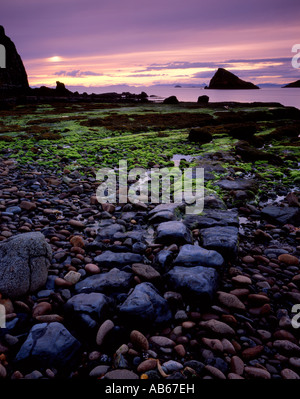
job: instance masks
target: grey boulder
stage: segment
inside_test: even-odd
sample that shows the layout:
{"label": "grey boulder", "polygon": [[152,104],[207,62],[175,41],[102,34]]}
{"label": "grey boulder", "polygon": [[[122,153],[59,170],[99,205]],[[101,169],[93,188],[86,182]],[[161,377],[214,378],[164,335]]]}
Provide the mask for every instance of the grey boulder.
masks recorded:
{"label": "grey boulder", "polygon": [[52,251],[50,246],[46,241],[44,235],[38,232],[32,232],[18,235],[10,238],[0,244],[0,293],[11,298],[16,298],[30,293],[36,291],[45,285],[52,256]]}

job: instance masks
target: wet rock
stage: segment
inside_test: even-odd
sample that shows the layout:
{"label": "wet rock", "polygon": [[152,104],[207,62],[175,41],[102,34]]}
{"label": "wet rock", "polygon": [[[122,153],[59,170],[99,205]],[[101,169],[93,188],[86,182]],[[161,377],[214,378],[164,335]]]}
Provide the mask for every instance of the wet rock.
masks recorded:
{"label": "wet rock", "polygon": [[162,244],[170,244],[174,243],[179,244],[192,244],[192,236],[190,231],[182,222],[176,221],[168,221],[170,222],[165,222],[158,225],[157,229],[157,233],[155,241]]}
{"label": "wet rock", "polygon": [[238,228],[231,226],[221,226],[219,227],[213,227],[205,229],[201,229],[200,231],[202,239],[202,243],[203,247],[207,249],[214,250],[220,253],[224,256],[233,256],[237,253],[238,241]]}
{"label": "wet rock", "polygon": [[154,282],[159,280],[161,276],[160,275],[152,266],[138,263],[136,263],[132,265],[132,271],[143,281],[145,281]]}
{"label": "wet rock", "polygon": [[209,143],[213,138],[212,134],[211,134],[209,129],[205,127],[197,127],[199,128],[194,128],[190,130],[189,135],[188,137],[189,141],[195,142],[203,144],[205,143]]}
{"label": "wet rock", "polygon": [[263,208],[261,212],[262,216],[267,220],[283,225],[291,223],[292,224],[296,226],[300,226],[300,208],[296,207],[279,207],[271,205]]}
{"label": "wet rock", "polygon": [[106,273],[102,273],[87,277],[83,280],[79,282],[75,285],[75,289],[77,293],[82,293],[97,292],[109,294],[115,292],[126,292],[130,287],[133,280],[133,274],[132,274],[115,268]]}
{"label": "wet rock", "polygon": [[63,373],[65,369],[69,370],[76,360],[78,354],[81,347],[81,345],[69,332],[61,323],[55,322],[48,324],[44,323],[34,325],[30,331],[27,338],[17,354],[15,360],[18,363],[23,363],[30,359],[30,367],[37,366],[49,368],[56,367]]}
{"label": "wet rock", "polygon": [[219,269],[224,265],[224,260],[222,256],[217,252],[213,250],[208,250],[195,245],[186,244],[182,246],[178,255],[174,261],[174,265],[184,265],[185,267],[190,266],[205,266],[214,268]]}
{"label": "wet rock", "polygon": [[142,329],[150,325],[152,326],[166,323],[171,319],[172,315],[168,303],[159,293],[151,283],[147,282],[138,284],[120,307],[120,314],[123,319],[135,325],[139,325]]}
{"label": "wet rock", "polygon": [[256,191],[257,189],[257,184],[255,181],[251,180],[241,179],[232,180],[228,180],[224,179],[226,180],[221,180],[216,183],[220,188],[231,191],[232,190],[247,190]]}
{"label": "wet rock", "polygon": [[80,293],[82,294],[75,295],[65,303],[64,307],[65,311],[68,318],[72,319],[74,326],[79,329],[93,329],[100,323],[108,316],[111,304],[111,300],[103,294],[99,293]]}
{"label": "wet rock", "polygon": [[116,253],[111,251],[104,251],[103,253],[97,256],[94,260],[99,263],[100,268],[101,267],[105,267],[112,268],[114,267],[121,268],[127,265],[131,265],[134,263],[142,263],[143,259],[142,255],[128,252],[120,252]]}
{"label": "wet rock", "polygon": [[215,293],[218,288],[219,280],[219,276],[216,270],[212,268],[200,266],[190,267],[185,267],[175,266],[172,270],[168,272],[167,277],[168,284],[170,288],[181,293],[186,297],[191,298],[196,298],[199,300],[207,301],[211,301]]}
{"label": "wet rock", "polygon": [[47,280],[48,272],[52,255],[51,248],[41,233],[37,232],[26,233],[16,236],[10,238],[0,244],[0,292],[5,295],[11,298],[15,298],[35,291],[44,286]]}

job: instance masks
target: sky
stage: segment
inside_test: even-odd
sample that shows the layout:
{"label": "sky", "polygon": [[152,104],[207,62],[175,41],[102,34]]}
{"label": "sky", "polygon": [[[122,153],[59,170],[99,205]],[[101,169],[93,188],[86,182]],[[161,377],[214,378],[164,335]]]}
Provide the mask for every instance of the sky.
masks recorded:
{"label": "sky", "polygon": [[300,79],[300,69],[293,68],[291,61],[293,56],[292,47],[300,41],[300,0],[80,0],[1,0],[0,9],[0,25],[4,26],[6,33],[14,42],[23,60],[31,87],[44,85],[53,87],[58,80],[69,86],[83,86],[90,87],[118,85],[147,86],[157,84],[188,84],[195,85],[208,83],[219,66],[225,68],[247,81],[257,84],[268,83],[284,84]]}

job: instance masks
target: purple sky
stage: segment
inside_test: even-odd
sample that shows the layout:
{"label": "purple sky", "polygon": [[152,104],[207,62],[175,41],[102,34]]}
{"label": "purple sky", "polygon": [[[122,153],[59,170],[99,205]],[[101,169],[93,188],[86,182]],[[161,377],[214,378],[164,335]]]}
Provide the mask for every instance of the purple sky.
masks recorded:
{"label": "purple sky", "polygon": [[300,71],[291,67],[291,49],[293,45],[300,42],[300,2],[296,0],[150,0],[51,0],[1,0],[0,24],[4,26],[7,34],[15,43],[26,67],[31,85],[53,85],[58,78],[69,85],[83,85],[90,86],[118,84],[146,85],[161,83],[199,83],[208,82],[218,67],[223,66],[245,79],[258,83],[268,82],[283,83],[299,79]]}

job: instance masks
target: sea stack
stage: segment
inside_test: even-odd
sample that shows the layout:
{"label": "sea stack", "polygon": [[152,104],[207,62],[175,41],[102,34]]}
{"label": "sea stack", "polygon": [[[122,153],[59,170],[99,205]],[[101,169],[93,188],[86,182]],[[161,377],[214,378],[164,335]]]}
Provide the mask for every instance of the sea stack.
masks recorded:
{"label": "sea stack", "polygon": [[25,94],[29,88],[28,80],[26,71],[21,58],[16,49],[15,45],[10,38],[6,36],[5,31],[3,26],[0,26],[0,43],[2,50],[1,54],[1,58],[5,58],[5,62],[1,62],[0,75],[0,94],[5,97],[12,96],[16,96]]}
{"label": "sea stack", "polygon": [[227,90],[248,89],[259,89],[259,87],[250,82],[247,82],[241,79],[237,76],[223,68],[219,68],[211,80],[208,87],[204,87],[207,89],[220,89]]}

